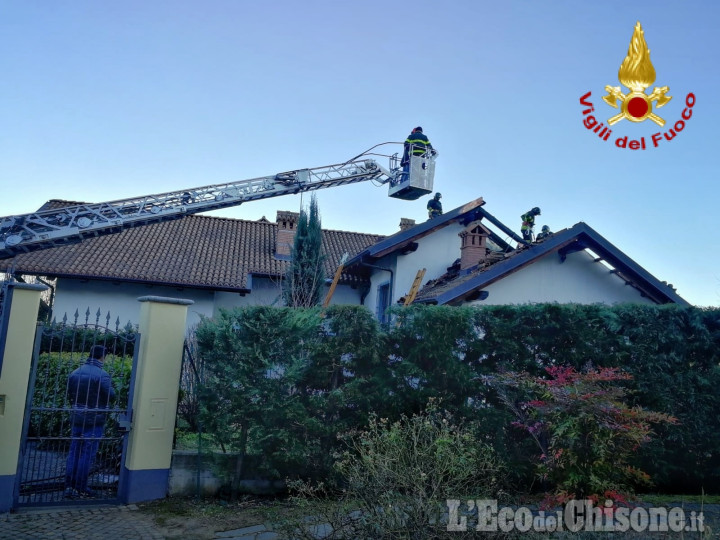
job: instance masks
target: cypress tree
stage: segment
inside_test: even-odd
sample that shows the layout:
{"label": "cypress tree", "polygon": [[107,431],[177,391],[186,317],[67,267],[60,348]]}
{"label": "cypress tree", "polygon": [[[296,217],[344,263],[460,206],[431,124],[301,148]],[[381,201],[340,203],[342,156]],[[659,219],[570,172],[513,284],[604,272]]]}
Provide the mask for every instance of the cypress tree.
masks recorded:
{"label": "cypress tree", "polygon": [[326,257],[322,254],[322,237],[321,222],[316,198],[313,194],[308,212],[301,209],[297,230],[291,252],[291,261],[286,274],[284,284],[284,297],[286,305],[292,307],[311,307],[319,304],[324,284],[325,278],[323,266]]}

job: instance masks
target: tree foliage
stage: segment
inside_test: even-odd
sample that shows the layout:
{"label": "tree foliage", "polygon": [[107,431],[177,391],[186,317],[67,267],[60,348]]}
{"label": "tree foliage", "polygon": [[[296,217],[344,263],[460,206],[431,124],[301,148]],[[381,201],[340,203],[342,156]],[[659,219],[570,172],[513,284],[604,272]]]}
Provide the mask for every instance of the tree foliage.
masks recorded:
{"label": "tree foliage", "polygon": [[283,285],[283,294],[286,305],[292,307],[311,307],[319,304],[325,280],[324,267],[325,256],[322,252],[322,235],[320,215],[315,194],[312,195],[308,212],[301,210],[293,245],[291,249],[291,259]]}
{"label": "tree foliage", "polygon": [[394,325],[383,331],[365,307],[335,306],[323,313],[319,309],[251,308],[227,312],[198,330],[201,357],[216,364],[212,369],[207,407],[218,440],[235,448],[240,440],[240,426],[247,426],[247,453],[264,458],[265,469],[280,477],[288,471],[317,477],[330,474],[337,434],[366,425],[371,411],[393,422],[420,412],[430,398],[442,399],[443,406],[510,462],[515,481],[528,487],[535,475],[533,442],[511,424],[516,420],[503,404],[501,394],[484,378],[504,371],[525,372],[532,377],[546,377],[548,368],[574,369],[579,374],[588,363],[598,369],[617,367],[633,377],[623,382],[625,404],[677,417],[678,424],[655,424],[656,437],[628,457],[628,464],[650,474],[659,489],[690,492],[715,491],[720,484],[720,423],[716,412],[720,405],[720,310],[687,307],[623,305],[619,306],[538,304],[519,306],[458,307],[425,306],[397,309]]}
{"label": "tree foliage", "polygon": [[[205,379],[200,395],[204,427],[221,447],[254,457],[264,475],[280,478],[290,475],[320,476],[328,473],[331,466],[330,456],[337,445],[337,434],[364,423],[373,407],[383,402],[384,370],[377,357],[377,323],[367,310],[358,307],[334,306],[322,313],[319,309],[297,309],[260,306],[224,311],[214,320],[205,319],[197,329],[198,346],[205,365]],[[240,465],[236,481],[244,474]]]}
{"label": "tree foliage", "polygon": [[491,446],[477,439],[472,429],[457,420],[447,411],[441,409],[435,400],[431,400],[426,409],[410,416],[401,415],[397,422],[371,415],[365,429],[346,435],[347,447],[338,458],[335,467],[344,480],[342,491],[330,491],[325,484],[297,481],[291,483],[296,517],[281,516],[278,520],[279,529],[289,537],[306,539],[317,538],[318,525],[330,523],[332,538],[375,538],[396,539],[469,537],[449,530],[442,516],[447,510],[446,500],[462,496],[497,497],[506,475],[503,461]]}
{"label": "tree foliage", "polygon": [[571,367],[554,366],[546,368],[549,378],[531,376],[527,373],[503,372],[491,378],[492,384],[497,386],[504,403],[512,412],[516,419],[513,424],[527,432],[535,442],[540,453],[537,463],[537,474],[542,479],[551,481],[557,494],[562,494],[568,499],[599,497],[611,492],[625,494],[632,492],[634,485],[649,485],[650,476],[628,463],[636,451],[651,438],[653,424],[676,424],[677,420],[671,416],[637,407],[630,407],[625,401],[628,391],[617,383],[633,379],[630,375],[615,368],[588,368],[580,372]]}
{"label": "tree foliage", "polygon": [[239,481],[243,475],[243,460],[248,453],[263,456],[266,475],[279,476],[279,470],[298,459],[298,438],[290,434],[297,420],[303,420],[297,388],[306,360],[305,342],[313,337],[313,327],[317,327],[317,313],[259,306],[230,312],[222,311],[216,321],[204,320],[196,331],[199,348],[202,352],[206,378],[200,388],[200,400],[202,404],[202,420],[205,428],[224,449],[240,452],[235,481]]}

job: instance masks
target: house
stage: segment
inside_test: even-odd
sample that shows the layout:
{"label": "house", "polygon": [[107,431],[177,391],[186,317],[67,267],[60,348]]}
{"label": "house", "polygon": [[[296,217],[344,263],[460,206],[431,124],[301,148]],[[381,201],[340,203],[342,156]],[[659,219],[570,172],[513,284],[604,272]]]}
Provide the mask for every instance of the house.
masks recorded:
{"label": "house", "polygon": [[[579,223],[531,245],[524,245],[518,235],[485,210],[482,197],[418,225],[412,220],[400,219],[400,231],[388,236],[329,230],[323,230],[323,251],[326,256],[325,271],[329,283],[345,253],[349,255],[331,303],[367,306],[382,321],[387,320],[387,308],[404,301],[420,269],[426,269],[413,302],[446,305],[481,304],[513,304],[551,302],[572,303],[635,303],[688,305],[669,284],[661,282],[585,223]],[[278,210],[275,222],[196,216],[124,230],[116,234],[89,239],[80,243],[22,254],[0,262],[0,269],[22,276],[46,276],[54,286],[54,314],[57,319],[78,309],[111,313],[122,321],[137,322],[137,297],[151,295],[193,299],[187,325],[195,325],[201,316],[213,316],[219,309],[245,305],[282,305],[281,282],[287,267],[299,214]],[[47,203],[43,208],[73,203],[55,200]]]}
{"label": "house", "polygon": [[[59,321],[66,313],[70,318],[78,308],[81,316],[88,308],[93,317],[98,308],[102,313],[110,312],[113,322],[118,317],[121,325],[138,322],[138,296],[180,297],[195,301],[188,312],[188,327],[198,324],[201,316],[213,316],[219,309],[245,305],[282,305],[282,297],[280,284],[286,271],[299,217],[296,212],[278,211],[274,224],[266,219],[253,221],[192,215],[179,220],[162,222],[85,240],[81,242],[22,254],[0,261],[0,269],[20,277],[39,276],[53,287],[53,316]],[[332,278],[344,254],[351,256],[381,240],[383,236],[342,231],[323,230],[322,248],[325,255],[325,275]],[[360,304],[368,285],[366,277],[352,270],[343,272],[331,303]],[[45,204],[41,210],[82,203],[53,200]]]}
{"label": "house", "polygon": [[671,285],[657,279],[585,223],[581,222],[527,248],[503,254],[499,257],[488,249],[473,252],[468,239],[475,236],[479,245],[485,236],[482,226],[473,223],[460,234],[463,238],[462,254],[459,263],[449,268],[443,276],[426,284],[415,300],[420,303],[456,305],[464,303],[508,304],[553,302],[566,303],[635,303],[688,305]]}
{"label": "house", "polygon": [[555,302],[566,303],[636,303],[689,305],[676,292],[672,286],[660,281],[586,224],[580,223],[553,234],[548,239],[528,245],[518,242],[514,248],[504,238],[519,237],[483,208],[484,200],[478,199],[441,216],[386,238],[360,252],[346,263],[345,268],[369,268],[370,292],[365,303],[382,320],[386,318],[387,308],[408,293],[418,270],[426,268],[423,284],[412,302],[445,305],[481,304],[492,305]]}

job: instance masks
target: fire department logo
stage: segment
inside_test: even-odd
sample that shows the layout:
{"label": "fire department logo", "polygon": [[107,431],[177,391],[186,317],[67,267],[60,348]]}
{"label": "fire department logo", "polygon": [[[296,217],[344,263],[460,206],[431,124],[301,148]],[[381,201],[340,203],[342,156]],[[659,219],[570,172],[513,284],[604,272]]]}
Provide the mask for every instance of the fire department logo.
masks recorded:
{"label": "fire department logo", "polygon": [[624,118],[632,122],[640,122],[650,119],[661,127],[665,125],[665,120],[653,112],[653,102],[656,102],[656,108],[660,108],[669,102],[673,98],[665,94],[669,91],[669,86],[655,87],[650,95],[646,95],[645,90],[656,81],[656,73],[650,59],[650,50],[647,45],[641,23],[637,21],[627,54],[619,69],[618,76],[619,82],[631,91],[627,94],[623,93],[620,86],[604,86],[609,95],[603,96],[603,100],[613,108],[620,108],[620,113],[608,119],[607,123],[611,126]]}
{"label": "fire department logo", "polygon": [[[607,94],[601,97],[606,103],[620,112],[607,120],[607,126],[596,117],[602,113],[596,112],[592,99],[592,90],[585,93],[579,100],[582,110],[582,124],[590,132],[595,134],[603,141],[610,141],[613,134],[611,127],[624,118],[635,124],[649,119],[662,128],[666,121],[653,111],[653,102],[656,110],[670,102],[672,97],[667,94],[669,86],[655,87],[649,95],[645,90],[655,83],[656,73],[650,59],[650,54],[640,22],[636,22],[628,52],[619,69],[618,76],[619,82],[630,90],[625,94],[619,86],[604,86]],[[693,113],[693,109],[696,103],[696,95],[690,91],[685,97],[684,107],[678,119],[665,130],[654,133],[640,133],[639,138],[631,139],[629,135],[613,135],[614,146],[622,149],[641,150],[658,147],[663,143],[672,141],[684,130]]]}

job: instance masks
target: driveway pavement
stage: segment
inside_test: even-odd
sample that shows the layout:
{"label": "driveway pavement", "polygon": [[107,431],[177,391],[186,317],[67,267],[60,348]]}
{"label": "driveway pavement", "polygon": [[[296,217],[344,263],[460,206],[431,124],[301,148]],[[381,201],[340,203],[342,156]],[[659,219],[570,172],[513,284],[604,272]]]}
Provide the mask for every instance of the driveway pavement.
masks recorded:
{"label": "driveway pavement", "polygon": [[82,540],[88,539],[149,540],[162,540],[166,538],[159,527],[153,523],[152,517],[139,511],[135,504],[125,506],[105,506],[74,508],[54,507],[50,509],[25,510],[11,514],[0,514],[0,538],[11,540]]}
{"label": "driveway pavement", "polygon": [[[224,527],[229,530],[218,531],[215,527],[211,531],[207,526],[188,518],[164,527],[158,524],[152,514],[140,510],[137,505],[115,506],[97,506],[32,509],[24,508],[17,513],[0,514],[0,540],[147,540],[203,540],[212,539],[235,540],[276,540],[279,536],[263,524],[251,525],[247,523],[239,528]],[[691,512],[704,514],[705,524],[709,526],[702,538],[720,538],[720,505],[679,504],[689,517]],[[680,533],[662,533],[660,537],[647,532],[638,534],[629,534],[629,538],[700,538],[699,532],[692,532],[687,535]],[[327,534],[325,530],[317,534],[320,539]],[[609,536],[620,538],[624,535],[615,533]]]}
{"label": "driveway pavement", "polygon": [[195,522],[190,518],[166,527],[158,525],[151,514],[141,511],[137,505],[115,506],[99,506],[69,507],[59,507],[39,509],[23,509],[17,513],[0,514],[0,540],[164,540],[168,539],[197,540],[215,539],[230,540],[276,540],[279,536],[262,524],[237,528],[216,532]]}

